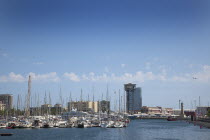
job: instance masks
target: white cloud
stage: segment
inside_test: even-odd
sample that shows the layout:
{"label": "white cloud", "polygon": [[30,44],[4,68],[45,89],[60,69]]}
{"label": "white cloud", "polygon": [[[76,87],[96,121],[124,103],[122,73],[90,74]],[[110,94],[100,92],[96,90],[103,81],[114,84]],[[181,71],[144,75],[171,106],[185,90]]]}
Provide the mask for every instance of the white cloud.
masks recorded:
{"label": "white cloud", "polygon": [[[193,76],[194,77],[198,78],[197,81],[208,82],[210,81],[210,66],[206,65],[205,65],[201,71],[194,74],[190,73],[184,73],[186,74],[168,76],[167,74],[167,70],[165,68],[161,68],[159,73],[154,73],[150,71],[148,72],[138,71],[135,73],[124,73],[120,75],[117,75],[113,73],[111,74],[100,74],[98,75],[93,72],[91,72],[88,74],[84,74],[82,75],[80,80],[86,81],[90,81],[94,82],[99,81],[105,82],[109,81],[114,82],[140,82],[140,83],[148,81],[158,81],[177,82],[188,82],[192,81]],[[74,76],[77,74],[72,75],[72,76],[74,80],[75,79],[77,79],[72,81],[79,81],[78,78],[78,76]]]}
{"label": "white cloud", "polygon": [[[163,67],[159,73],[154,73],[150,71],[148,72],[138,71],[135,73],[126,73],[118,74],[118,75],[113,73],[111,74],[101,73],[103,74],[96,74],[93,72],[88,73],[90,74],[84,74],[80,76],[72,72],[68,73],[68,72],[64,73],[63,76],[64,77],[74,82],[85,81],[98,82],[96,81],[103,82],[109,82],[107,81],[114,82],[140,82],[140,83],[148,81],[157,81],[178,82],[189,82],[193,80],[193,77],[197,77],[196,81],[201,82],[209,82],[210,80],[210,66],[208,65],[204,65],[201,70],[200,72],[194,73],[188,73],[176,75],[168,76],[166,71],[168,70],[164,69]],[[28,79],[28,75],[32,75],[32,81],[52,82],[56,82],[60,81],[60,79],[56,72],[52,72],[43,74],[38,74],[31,72],[28,74],[24,76],[20,74],[16,74],[12,72],[7,75],[4,75],[0,76],[0,82],[26,82]]]}
{"label": "white cloud", "polygon": [[80,78],[74,73],[73,72],[69,73],[66,72],[66,74],[65,72],[63,76],[67,78],[72,81],[77,82],[81,81],[80,80]]}
{"label": "white cloud", "polygon": [[84,80],[89,80],[87,76],[84,74],[82,76],[83,81]]}
{"label": "white cloud", "polygon": [[127,64],[121,64],[121,66],[123,69],[126,65]]}
{"label": "white cloud", "polygon": [[23,76],[19,74],[14,74],[16,73],[12,72],[10,73],[6,76],[0,76],[0,82],[24,82],[26,80]]}
{"label": "white cloud", "polygon": [[28,75],[30,75],[31,75],[32,81],[47,82],[56,82],[60,80],[61,79],[57,76],[56,72],[54,72],[43,74],[36,74],[32,72],[31,72],[28,74],[27,75],[27,76],[24,76],[20,74],[16,74],[13,72],[12,72],[7,75],[0,76],[0,82],[15,82],[19,83],[22,82],[26,82],[28,80]]}
{"label": "white cloud", "polygon": [[190,79],[184,76],[173,76],[171,79],[171,81],[185,82],[186,82]]}
{"label": "white cloud", "polygon": [[16,82],[24,82],[25,80],[25,78],[20,74],[16,74],[12,72],[9,74],[9,80]]}
{"label": "white cloud", "polygon": [[12,72],[10,73],[6,76],[0,76],[0,82],[24,82],[26,80],[23,76],[19,74],[14,74],[16,73]]}
{"label": "white cloud", "polygon": [[0,76],[0,82],[7,82],[8,80],[7,76]]}
{"label": "white cloud", "polygon": [[[151,72],[145,72],[139,71],[134,74],[130,73],[125,73],[121,75],[118,75],[118,76],[114,74],[109,75],[105,74],[104,73],[100,75],[96,75],[95,73],[91,72],[88,75],[84,74],[81,76],[81,80],[88,81],[97,82],[95,81],[105,82],[109,81],[116,82],[142,82],[154,80],[159,80],[163,81],[167,79],[166,78],[165,75],[161,74],[156,75]],[[70,77],[72,78],[69,80],[76,81],[80,81],[77,75],[73,73],[71,73],[71,76],[68,75],[70,75],[69,73],[65,73],[66,77]]]}
{"label": "white cloud", "polygon": [[[205,65],[201,68],[203,69],[199,72],[193,73],[187,73],[182,76],[174,76],[169,80],[173,81],[186,82],[188,82],[194,80],[201,82],[209,82],[210,80],[210,66],[206,65]],[[197,79],[193,79],[193,77],[195,78]]]}
{"label": "white cloud", "polygon": [[58,77],[56,72],[52,72],[44,74],[36,74],[32,72],[30,72],[29,75],[31,75],[33,81],[37,81],[50,82],[56,82],[60,81],[60,78]]}

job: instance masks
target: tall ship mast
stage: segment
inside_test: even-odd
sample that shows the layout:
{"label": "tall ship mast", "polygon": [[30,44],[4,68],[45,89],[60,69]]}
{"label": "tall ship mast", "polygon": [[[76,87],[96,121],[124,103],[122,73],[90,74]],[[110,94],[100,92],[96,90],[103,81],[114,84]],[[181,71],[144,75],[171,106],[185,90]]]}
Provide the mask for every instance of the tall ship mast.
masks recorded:
{"label": "tall ship mast", "polygon": [[28,85],[28,91],[26,101],[26,107],[25,116],[28,117],[30,116],[30,105],[31,91],[31,77],[29,74]]}

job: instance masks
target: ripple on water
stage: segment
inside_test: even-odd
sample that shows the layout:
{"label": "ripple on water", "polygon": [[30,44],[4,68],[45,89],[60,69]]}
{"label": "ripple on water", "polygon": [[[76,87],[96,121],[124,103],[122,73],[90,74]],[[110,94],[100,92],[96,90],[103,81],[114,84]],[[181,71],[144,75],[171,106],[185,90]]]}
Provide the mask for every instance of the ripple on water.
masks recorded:
{"label": "ripple on water", "polygon": [[154,140],[152,139],[159,140],[210,140],[210,129],[200,129],[200,127],[184,122],[176,121],[170,122],[163,120],[133,120],[127,128],[113,128],[115,129],[109,128],[87,128],[83,129],[75,128],[63,128],[41,129],[16,129],[12,130],[6,129],[0,129],[0,133],[14,133],[14,135],[10,137],[0,137],[0,140],[49,140],[47,139],[54,140],[60,139],[63,140],[90,140],[88,139],[95,140],[100,140],[98,139],[107,140]]}

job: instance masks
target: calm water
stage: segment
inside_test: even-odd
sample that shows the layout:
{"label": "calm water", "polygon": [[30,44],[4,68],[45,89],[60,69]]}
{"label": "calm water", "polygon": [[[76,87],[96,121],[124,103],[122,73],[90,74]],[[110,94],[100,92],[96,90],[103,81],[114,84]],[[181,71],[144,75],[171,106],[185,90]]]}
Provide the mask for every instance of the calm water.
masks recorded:
{"label": "calm water", "polygon": [[77,128],[62,128],[40,129],[16,129],[10,130],[4,129],[0,129],[0,133],[14,133],[14,136],[6,137],[0,136],[0,140],[38,140],[42,139],[49,140],[54,140],[58,139],[65,140],[73,139],[80,140],[88,140],[86,139],[101,140],[99,139],[107,140],[111,139],[112,140],[153,140],[151,139],[158,140],[210,140],[210,129],[200,128],[199,126],[195,126],[187,123],[178,121],[170,122],[163,120],[133,120],[127,128],[81,128],[83,129]]}

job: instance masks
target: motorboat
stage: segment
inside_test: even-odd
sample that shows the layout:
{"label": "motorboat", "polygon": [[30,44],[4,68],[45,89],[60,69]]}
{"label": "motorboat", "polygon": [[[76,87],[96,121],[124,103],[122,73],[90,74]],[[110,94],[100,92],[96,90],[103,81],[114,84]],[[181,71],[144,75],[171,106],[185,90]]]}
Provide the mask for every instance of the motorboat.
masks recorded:
{"label": "motorboat", "polygon": [[6,128],[6,124],[4,123],[0,123],[0,128]]}
{"label": "motorboat", "polygon": [[116,123],[115,121],[114,128],[120,128],[124,127],[124,126],[123,122],[117,121]]}
{"label": "motorboat", "polygon": [[114,121],[108,121],[108,123],[106,127],[107,128],[115,128],[115,125],[114,127],[115,123]]}
{"label": "motorboat", "polygon": [[84,123],[79,123],[78,125],[77,123],[77,128],[84,128]]}
{"label": "motorboat", "polygon": [[41,121],[39,120],[34,120],[33,124],[32,124],[31,128],[40,128],[41,126]]}
{"label": "motorboat", "polygon": [[52,124],[49,122],[44,122],[42,126],[40,127],[43,128],[53,128],[53,124]]}
{"label": "motorboat", "polygon": [[15,122],[8,122],[6,129],[13,129],[17,126]]}
{"label": "motorboat", "polygon": [[177,121],[177,118],[170,116],[167,118],[167,121]]}
{"label": "motorboat", "polygon": [[105,128],[107,128],[108,123],[104,121],[100,123],[100,127]]}
{"label": "motorboat", "polygon": [[60,123],[58,127],[61,128],[70,128],[72,126],[66,123]]}

